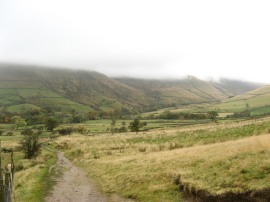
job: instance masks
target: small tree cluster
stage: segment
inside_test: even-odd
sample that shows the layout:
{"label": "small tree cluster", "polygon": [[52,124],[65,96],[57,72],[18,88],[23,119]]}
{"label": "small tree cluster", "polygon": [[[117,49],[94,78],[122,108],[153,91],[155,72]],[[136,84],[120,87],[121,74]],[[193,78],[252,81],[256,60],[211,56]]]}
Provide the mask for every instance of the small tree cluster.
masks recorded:
{"label": "small tree cluster", "polygon": [[21,127],[26,127],[27,125],[26,121],[22,118],[19,116],[13,116],[11,119],[11,120],[13,124],[13,129],[16,130],[20,128]]}
{"label": "small tree cluster", "polygon": [[24,152],[25,156],[25,158],[30,159],[37,156],[39,153],[41,148],[40,135],[43,132],[41,131],[26,130],[23,134],[24,134],[24,137],[22,139],[19,144],[19,149],[20,149]]}
{"label": "small tree cluster", "polygon": [[45,128],[50,131],[54,131],[52,130],[57,127],[59,124],[57,120],[52,118],[48,118],[45,122]]}
{"label": "small tree cluster", "polygon": [[210,120],[211,119],[213,121],[215,121],[218,115],[218,112],[214,111],[210,111],[207,113]]}
{"label": "small tree cluster", "polygon": [[132,132],[137,132],[135,133],[139,132],[140,128],[141,128],[147,125],[147,123],[145,122],[141,122],[139,117],[136,117],[131,123],[130,121],[129,128]]}

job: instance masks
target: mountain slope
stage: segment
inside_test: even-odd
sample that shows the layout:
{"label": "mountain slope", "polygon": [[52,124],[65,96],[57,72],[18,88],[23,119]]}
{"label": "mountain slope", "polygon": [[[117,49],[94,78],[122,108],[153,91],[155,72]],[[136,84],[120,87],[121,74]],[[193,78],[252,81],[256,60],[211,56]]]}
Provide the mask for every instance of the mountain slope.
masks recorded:
{"label": "mountain slope", "polygon": [[256,89],[264,85],[260,83],[250,82],[248,82],[244,81],[231,79],[221,78],[218,82],[214,82],[212,83],[223,88],[227,90],[233,94],[234,95],[239,95]]}
{"label": "mountain slope", "polygon": [[247,109],[251,111],[253,115],[260,114],[266,114],[270,113],[270,101],[269,103],[270,97],[270,85],[266,85],[253,90],[248,92],[241,95],[236,96],[232,98],[224,100],[217,106],[220,110],[225,110],[235,112],[242,111]]}
{"label": "mountain slope", "polygon": [[163,107],[178,104],[200,103],[207,102],[213,102],[222,100],[227,98],[232,94],[226,90],[216,86],[210,83],[196,78],[191,76],[187,77],[188,78],[177,80],[147,80],[141,79],[119,78],[115,79],[125,84],[141,90],[150,97],[157,102]]}
{"label": "mountain slope", "polygon": [[100,73],[88,71],[51,68],[6,64],[0,64],[0,109],[8,109],[13,112],[34,109],[38,109],[51,108],[55,111],[76,111],[80,112],[101,111],[123,110],[127,113],[131,111],[148,111],[168,107],[194,103],[201,103],[218,102],[235,94],[220,86],[189,76],[183,79],[175,80],[134,79],[128,78],[110,78]]}
{"label": "mountain slope", "polygon": [[47,88],[43,81],[31,68],[27,69],[8,65],[2,66],[1,64],[0,69],[0,109],[5,108],[9,110],[7,111],[21,113],[19,112],[27,111],[33,109],[40,109],[48,107],[52,108],[55,110],[61,108],[65,111],[66,110],[74,110],[78,111],[91,110],[91,107],[80,104],[73,101],[62,96],[53,90],[54,89]]}
{"label": "mountain slope", "polygon": [[139,91],[109,78],[104,75],[95,72],[75,71],[63,69],[41,68],[29,67],[25,66],[5,65],[0,65],[0,99],[1,107],[9,107],[14,105],[29,104],[43,108],[44,106],[49,105],[55,107],[65,107],[74,109],[74,105],[77,111],[81,107],[80,111],[99,110],[110,110],[124,106],[129,106],[136,107],[145,105],[144,95]]}

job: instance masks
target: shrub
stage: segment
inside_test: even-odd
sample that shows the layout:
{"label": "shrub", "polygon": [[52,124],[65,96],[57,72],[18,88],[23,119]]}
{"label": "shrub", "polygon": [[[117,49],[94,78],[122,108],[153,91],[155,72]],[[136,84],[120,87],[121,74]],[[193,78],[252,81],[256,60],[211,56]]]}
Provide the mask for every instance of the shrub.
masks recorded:
{"label": "shrub", "polygon": [[86,132],[86,128],[83,126],[78,126],[76,130],[77,132],[81,134],[85,134]]}
{"label": "shrub", "polygon": [[146,147],[139,147],[138,151],[139,149],[139,152],[145,152],[146,151]]}
{"label": "shrub", "polygon": [[69,127],[65,128],[62,128],[57,130],[57,132],[61,135],[69,135],[75,130],[73,128]]}
{"label": "shrub", "polygon": [[45,122],[45,128],[50,131],[54,131],[52,130],[57,127],[59,124],[57,120],[52,118],[48,118]]}
{"label": "shrub", "polygon": [[2,136],[3,132],[4,131],[0,130],[0,136]]}
{"label": "shrub", "polygon": [[25,135],[23,136],[28,135],[32,135],[33,134],[33,130],[29,129],[26,129],[22,131],[21,134],[21,135]]}
{"label": "shrub", "polygon": [[21,162],[19,163],[14,167],[16,173],[17,172],[25,169],[24,168],[24,167],[22,163]]}
{"label": "shrub", "polygon": [[13,132],[9,131],[8,133],[7,131],[7,136],[13,136]]}
{"label": "shrub", "polygon": [[27,130],[26,135],[25,134],[23,138],[20,142],[19,145],[19,149],[23,151],[25,155],[25,158],[31,159],[31,158],[35,157],[39,154],[41,146],[40,139],[39,137],[41,133],[41,131],[39,131],[35,132],[31,130]]}
{"label": "shrub", "polygon": [[147,124],[146,122],[142,122],[140,121],[140,117],[136,117],[131,123],[130,121],[129,128],[132,132],[137,132],[135,133],[139,132],[140,128],[141,128],[147,125]]}
{"label": "shrub", "polygon": [[39,130],[43,130],[45,128],[42,126],[34,126],[33,129]]}

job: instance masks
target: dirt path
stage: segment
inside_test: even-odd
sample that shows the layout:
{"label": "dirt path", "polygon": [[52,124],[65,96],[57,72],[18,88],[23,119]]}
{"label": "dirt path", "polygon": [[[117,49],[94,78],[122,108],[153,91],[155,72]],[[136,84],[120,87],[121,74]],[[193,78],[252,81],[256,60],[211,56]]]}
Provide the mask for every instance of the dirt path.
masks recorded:
{"label": "dirt path", "polygon": [[65,157],[63,152],[57,152],[58,160],[55,166],[56,172],[60,172],[62,173],[58,179],[56,180],[56,184],[53,189],[51,194],[44,200],[47,202],[98,202],[121,201],[129,201],[131,200],[126,200],[114,195],[115,196],[109,197],[105,196],[98,192],[93,183],[90,182],[85,172],[79,168],[75,166]]}

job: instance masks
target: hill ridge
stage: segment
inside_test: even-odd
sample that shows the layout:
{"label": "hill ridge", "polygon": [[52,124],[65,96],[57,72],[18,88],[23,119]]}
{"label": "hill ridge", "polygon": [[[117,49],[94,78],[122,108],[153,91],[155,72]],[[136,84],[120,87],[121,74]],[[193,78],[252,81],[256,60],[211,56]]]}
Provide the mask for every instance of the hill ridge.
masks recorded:
{"label": "hill ridge", "polygon": [[[95,71],[79,70],[74,70],[58,68],[51,68],[22,65],[0,64],[0,111],[19,104],[31,104],[35,106],[43,108],[47,106],[51,106],[55,108],[66,108],[68,111],[69,106],[79,106],[73,110],[82,112],[93,111],[111,111],[118,109],[126,111],[125,113],[155,110],[161,108],[196,103],[218,102],[230,97],[232,93],[223,87],[217,85],[210,82],[201,80],[193,76],[189,76],[185,79],[162,80],[158,79],[113,78],[108,77],[105,75]],[[54,98],[57,100],[48,100]]]}

